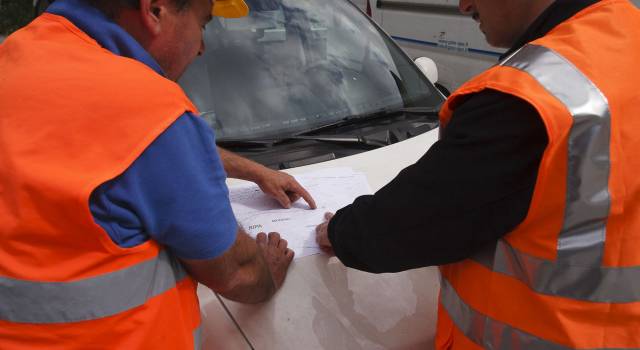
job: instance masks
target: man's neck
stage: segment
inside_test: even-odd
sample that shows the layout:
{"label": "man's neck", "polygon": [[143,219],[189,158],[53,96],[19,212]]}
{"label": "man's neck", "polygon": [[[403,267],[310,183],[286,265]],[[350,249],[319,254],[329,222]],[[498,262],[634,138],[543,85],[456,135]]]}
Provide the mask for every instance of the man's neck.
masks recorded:
{"label": "man's neck", "polygon": [[509,56],[514,52],[526,44],[542,37],[558,25],[570,18],[582,10],[598,2],[600,0],[557,0],[555,1],[550,1],[548,5],[542,9],[540,13],[536,17],[532,16],[534,18],[525,31],[516,41],[512,47],[504,54],[500,58],[501,60]]}
{"label": "man's neck", "polygon": [[150,37],[141,22],[140,17],[139,11],[133,10],[127,10],[123,10],[114,17],[114,21],[134,38],[145,50],[149,51],[149,43],[151,42]]}

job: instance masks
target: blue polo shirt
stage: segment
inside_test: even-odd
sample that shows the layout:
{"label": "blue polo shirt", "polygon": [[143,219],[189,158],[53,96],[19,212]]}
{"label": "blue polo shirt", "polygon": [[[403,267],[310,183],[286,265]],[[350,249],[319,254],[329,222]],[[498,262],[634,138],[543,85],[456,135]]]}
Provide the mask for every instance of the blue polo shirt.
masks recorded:
{"label": "blue polo shirt", "polygon": [[[213,131],[202,119],[186,112],[157,138],[124,173],[96,188],[90,198],[89,206],[96,223],[104,229],[115,243],[122,247],[130,248],[152,239],[167,247],[179,257],[189,259],[210,259],[218,256],[230,248],[236,239],[237,224],[229,203],[225,172],[216,149]],[[123,29],[98,10],[82,0],[57,0],[46,11],[64,17],[95,40],[103,47],[115,54],[140,61],[164,76],[162,69],[149,53]]]}

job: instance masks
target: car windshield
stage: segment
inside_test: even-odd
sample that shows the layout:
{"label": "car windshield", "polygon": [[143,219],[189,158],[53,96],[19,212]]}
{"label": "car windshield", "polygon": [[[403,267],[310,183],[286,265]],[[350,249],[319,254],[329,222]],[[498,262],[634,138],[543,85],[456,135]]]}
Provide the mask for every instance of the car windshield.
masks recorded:
{"label": "car windshield", "polygon": [[332,123],[350,116],[361,115],[381,110],[408,107],[434,107],[442,102],[442,97],[404,53],[359,10],[347,0],[249,0],[250,13],[247,17],[236,19],[215,18],[207,26],[204,37],[206,50],[185,73],[179,82],[216,132],[218,140],[246,140],[284,137]]}

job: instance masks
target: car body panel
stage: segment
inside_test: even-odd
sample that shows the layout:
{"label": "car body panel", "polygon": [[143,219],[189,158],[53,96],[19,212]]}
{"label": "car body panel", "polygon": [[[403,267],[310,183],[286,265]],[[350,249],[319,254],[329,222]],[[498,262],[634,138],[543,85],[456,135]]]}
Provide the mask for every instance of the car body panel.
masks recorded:
{"label": "car body panel", "polygon": [[[223,299],[224,303],[254,349],[432,349],[436,323],[437,298],[439,289],[439,274],[436,267],[429,267],[392,274],[371,274],[347,268],[335,257],[320,254],[294,260],[282,289],[268,302],[257,305],[246,305]],[[350,167],[357,171],[365,173],[373,191],[378,190],[396,176],[403,168],[416,162],[438,138],[438,129],[389,146],[351,156],[330,161],[286,170],[293,175],[333,167]],[[229,179],[229,187],[240,185],[244,181]],[[205,319],[205,332],[210,332],[210,321]],[[199,295],[201,299],[206,295],[201,288]]]}
{"label": "car body panel", "polygon": [[198,295],[200,304],[201,316],[201,349],[247,350],[251,350],[251,347],[231,317],[226,311],[219,297],[209,289],[203,285],[198,285]]}

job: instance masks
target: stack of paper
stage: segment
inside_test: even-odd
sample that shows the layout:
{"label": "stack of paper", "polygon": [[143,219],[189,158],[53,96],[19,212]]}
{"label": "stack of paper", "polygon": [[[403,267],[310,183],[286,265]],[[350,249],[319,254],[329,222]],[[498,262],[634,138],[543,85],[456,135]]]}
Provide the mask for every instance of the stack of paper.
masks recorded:
{"label": "stack of paper", "polygon": [[365,175],[350,168],[331,168],[294,176],[298,181],[314,198],[318,208],[312,211],[302,199],[293,204],[290,209],[284,209],[273,199],[264,194],[255,184],[247,184],[230,188],[230,200],[236,217],[247,233],[254,237],[260,232],[277,232],[288,241],[288,245],[295,253],[295,257],[298,258],[321,252],[315,241],[315,227],[323,222],[325,212],[333,212],[353,202],[356,197],[372,193]]}

